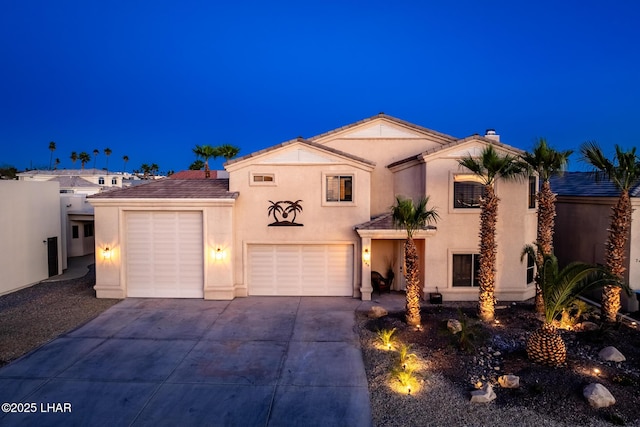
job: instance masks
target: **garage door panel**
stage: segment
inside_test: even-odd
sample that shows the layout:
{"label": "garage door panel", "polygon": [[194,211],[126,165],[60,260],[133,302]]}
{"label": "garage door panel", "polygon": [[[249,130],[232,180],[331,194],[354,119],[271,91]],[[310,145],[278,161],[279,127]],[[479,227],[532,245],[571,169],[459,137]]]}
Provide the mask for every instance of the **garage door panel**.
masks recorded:
{"label": "garage door panel", "polygon": [[313,245],[248,245],[248,286],[250,295],[316,296],[330,295],[337,296],[351,296],[353,292],[353,246],[349,244]]}
{"label": "garage door panel", "polygon": [[127,295],[134,297],[165,297],[204,298],[202,216],[200,212],[182,212],[127,212],[125,216],[126,220],[126,273]]}

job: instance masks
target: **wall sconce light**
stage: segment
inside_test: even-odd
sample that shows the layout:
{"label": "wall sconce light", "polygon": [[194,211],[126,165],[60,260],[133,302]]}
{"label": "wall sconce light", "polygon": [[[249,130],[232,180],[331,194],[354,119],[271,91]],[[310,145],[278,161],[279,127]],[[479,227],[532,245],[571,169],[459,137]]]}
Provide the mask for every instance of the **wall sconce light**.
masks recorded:
{"label": "wall sconce light", "polygon": [[369,266],[370,264],[371,258],[371,254],[368,248],[365,248],[362,255],[363,261],[365,264]]}
{"label": "wall sconce light", "polygon": [[110,259],[112,254],[111,249],[107,246],[102,250],[102,254],[104,259]]}
{"label": "wall sconce light", "polygon": [[226,251],[219,247],[218,247],[214,250],[216,251],[212,251],[212,254],[215,260],[218,261],[224,260],[226,257]]}

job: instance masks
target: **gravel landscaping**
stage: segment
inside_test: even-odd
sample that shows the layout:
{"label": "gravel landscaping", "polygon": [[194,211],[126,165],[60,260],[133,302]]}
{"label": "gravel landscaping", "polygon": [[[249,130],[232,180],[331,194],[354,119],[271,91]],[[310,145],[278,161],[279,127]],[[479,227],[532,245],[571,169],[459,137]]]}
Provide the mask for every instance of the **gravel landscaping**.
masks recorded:
{"label": "gravel landscaping", "polygon": [[[537,365],[527,359],[525,348],[526,337],[541,324],[533,312],[533,303],[509,304],[497,311],[498,324],[484,325],[475,316],[475,303],[446,303],[442,305],[427,305],[422,309],[422,329],[410,328],[403,322],[403,312],[392,312],[378,319],[369,318],[366,313],[359,313],[357,317],[369,387],[374,426],[583,426],[640,425],[640,331],[626,325],[590,332],[562,332],[568,347],[568,360],[565,366],[554,368]],[[394,370],[399,368],[399,348],[407,344],[420,362],[414,367],[416,383],[410,393],[400,385]],[[582,395],[584,387],[592,383],[602,383],[613,395],[617,402],[609,408],[593,409]],[[459,335],[455,336],[446,328],[448,319],[464,319],[470,338],[465,350],[460,349]],[[470,403],[471,392],[488,383],[492,385],[497,398],[489,403]],[[614,344],[628,359],[620,363],[600,361],[598,355],[599,349]],[[519,377],[520,387],[516,389],[500,388],[497,377],[511,373]],[[394,330],[393,347],[390,351],[382,345],[378,331]]]}
{"label": "gravel landscaping", "polygon": [[30,287],[0,297],[0,367],[15,359],[96,317],[101,313],[120,301],[113,299],[96,299],[93,287],[95,283],[95,266],[91,265],[87,274],[83,278],[60,281],[43,282]]}
{"label": "gravel landscaping", "polygon": [[[587,333],[563,331],[563,336],[568,345],[568,361],[565,367],[553,368],[536,365],[527,360],[524,344],[528,335],[540,324],[529,303],[505,304],[496,312],[501,324],[486,325],[476,321],[474,303],[446,303],[442,305],[426,305],[422,310],[422,329],[409,328],[403,321],[403,312],[392,312],[378,319],[369,318],[366,313],[357,313],[357,323],[369,387],[374,426],[606,426],[617,425],[640,426],[640,331],[624,324]],[[92,265],[87,275],[79,279],[43,283],[0,297],[0,367],[94,318],[120,300],[94,298],[95,272]],[[592,409],[582,394],[584,387],[593,382],[602,383],[615,396],[616,404],[608,408]],[[409,345],[409,352],[417,356],[410,360],[416,381],[410,394],[397,382],[398,352],[402,344]],[[461,349],[459,339],[446,329],[448,319],[465,320],[470,340],[465,350]],[[481,384],[492,384],[497,397],[490,403],[470,403],[471,392]],[[599,349],[612,344],[623,353],[627,360],[619,363],[601,361],[598,357]],[[511,373],[520,377],[520,387],[516,389],[503,389],[497,383],[498,376]],[[378,331],[395,329],[392,350],[382,347]]]}

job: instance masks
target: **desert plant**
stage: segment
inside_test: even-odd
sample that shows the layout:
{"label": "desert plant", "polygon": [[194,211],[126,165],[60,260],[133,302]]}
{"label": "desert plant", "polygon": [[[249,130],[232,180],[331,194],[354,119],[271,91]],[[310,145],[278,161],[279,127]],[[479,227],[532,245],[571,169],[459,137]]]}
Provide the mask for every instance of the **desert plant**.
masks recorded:
{"label": "desert plant", "polygon": [[584,315],[591,310],[591,306],[585,302],[578,299],[573,302],[568,307],[563,309],[560,316],[559,322],[559,328],[564,329],[573,329],[581,320]]}
{"label": "desert plant", "polygon": [[411,362],[417,359],[417,355],[411,352],[411,346],[406,344],[401,344],[398,350],[398,360],[397,367],[398,367],[404,370],[411,369]]}
{"label": "desert plant", "polygon": [[407,368],[402,370],[402,367],[398,367],[394,369],[393,368],[392,373],[393,377],[399,382],[402,387],[408,391],[408,394],[411,394],[411,390],[417,390],[418,380],[413,369]]}
{"label": "desert plant", "polygon": [[496,237],[499,199],[495,192],[495,184],[498,179],[507,180],[517,180],[527,174],[527,167],[515,156],[508,154],[499,154],[493,146],[490,145],[483,149],[478,158],[470,154],[459,160],[460,166],[470,170],[480,181],[484,187],[484,195],[480,200],[480,237],[479,254],[480,260],[479,283],[478,314],[481,320],[485,322],[493,321],[495,313],[495,285],[497,244]]}
{"label": "desert plant", "polygon": [[[576,299],[579,295],[587,291],[599,288],[608,283],[615,283],[622,286],[604,267],[577,262],[572,263],[560,270],[557,258],[551,254],[544,254],[540,273],[545,312],[544,322],[540,329],[532,333],[528,339],[526,345],[527,354],[530,359],[536,362],[553,366],[562,365],[566,360],[566,345],[554,324],[554,320],[558,319],[563,310],[568,308]],[[533,246],[526,246],[524,251],[534,251]]]}
{"label": "desert plant", "polygon": [[[541,263],[543,254],[553,254],[554,219],[556,215],[555,203],[556,196],[551,189],[550,182],[550,177],[563,172],[567,165],[571,150],[559,151],[549,147],[545,138],[539,138],[532,151],[521,155],[522,160],[529,165],[538,176],[541,182],[541,187],[536,196],[538,205],[537,220],[537,241],[541,249],[538,253],[538,262]],[[537,313],[544,313],[544,304],[540,287],[540,276],[536,274],[535,281],[536,286],[535,307]]]}
{"label": "desert plant", "polygon": [[420,287],[418,253],[413,237],[414,232],[433,222],[437,222],[439,216],[436,209],[427,209],[428,197],[423,198],[415,205],[411,199],[407,199],[397,196],[395,205],[391,207],[393,221],[396,227],[405,229],[407,236],[404,246],[405,262],[405,266],[404,271],[406,283],[406,323],[412,326],[417,326],[421,325],[420,304],[421,292]]}
{"label": "desert plant", "polygon": [[601,310],[605,321],[611,323],[616,322],[618,312],[621,306],[620,299],[620,287],[614,282],[621,282],[624,278],[627,241],[629,237],[633,210],[630,197],[630,189],[640,181],[640,159],[636,154],[636,147],[624,152],[620,146],[615,145],[615,155],[613,160],[606,158],[598,145],[594,142],[587,142],[581,146],[582,160],[589,164],[593,167],[596,181],[604,178],[612,182],[619,193],[618,200],[612,210],[605,255],[605,264],[616,280],[610,284],[606,284],[603,289]]}
{"label": "desert plant", "polygon": [[461,309],[458,309],[458,320],[460,324],[460,330],[453,335],[458,348],[463,351],[468,352],[473,352],[475,349],[477,344],[482,338],[482,325],[472,321],[463,313]]}
{"label": "desert plant", "polygon": [[393,336],[396,331],[396,327],[392,329],[386,329],[378,330],[377,333],[379,339],[381,343],[385,348],[390,349],[392,348],[393,344],[392,336]]}

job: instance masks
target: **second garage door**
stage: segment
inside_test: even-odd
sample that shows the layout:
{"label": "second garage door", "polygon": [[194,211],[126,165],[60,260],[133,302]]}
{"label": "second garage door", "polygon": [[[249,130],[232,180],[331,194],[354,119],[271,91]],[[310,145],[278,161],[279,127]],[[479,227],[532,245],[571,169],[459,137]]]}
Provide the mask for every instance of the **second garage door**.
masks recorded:
{"label": "second garage door", "polygon": [[348,244],[272,245],[256,245],[248,245],[248,290],[250,295],[311,296],[353,296],[353,246]]}
{"label": "second garage door", "polygon": [[166,211],[136,212],[125,212],[126,234],[126,256],[125,254],[127,296],[132,297],[199,298],[204,298],[203,264],[203,229],[201,212],[181,211],[172,212]]}

